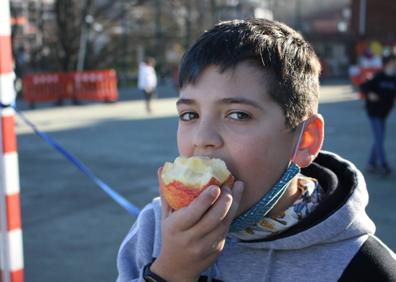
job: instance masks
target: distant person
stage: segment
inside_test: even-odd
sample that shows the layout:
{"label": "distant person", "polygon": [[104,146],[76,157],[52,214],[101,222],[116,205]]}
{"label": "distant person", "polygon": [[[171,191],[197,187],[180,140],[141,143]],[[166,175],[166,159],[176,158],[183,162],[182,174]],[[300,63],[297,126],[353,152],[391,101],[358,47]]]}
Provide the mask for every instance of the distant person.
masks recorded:
{"label": "distant person", "polygon": [[373,143],[366,168],[367,173],[378,173],[384,175],[390,174],[392,170],[387,160],[384,147],[386,128],[386,120],[393,107],[396,96],[396,58],[393,54],[383,57],[383,70],[375,74],[373,78],[367,81],[360,86],[360,91],[366,99],[365,100],[366,111],[370,122],[373,138]]}
{"label": "distant person", "polygon": [[157,86],[157,76],[155,70],[155,59],[151,57],[147,57],[144,61],[140,63],[139,67],[138,80],[138,88],[143,91],[146,106],[146,110],[149,114],[152,111],[151,102],[156,90]]}
{"label": "distant person", "polygon": [[235,183],[222,186],[212,185],[206,189],[186,207],[174,211],[163,196],[154,199],[144,207],[121,245],[118,255],[118,282],[147,281],[210,281],[239,282],[262,281],[282,282],[353,281],[396,281],[396,255],[375,236],[375,225],[365,212],[368,194],[364,178],[352,163],[334,153],[321,151],[324,137],[324,121],[318,110],[320,63],[312,47],[295,31],[282,23],[261,19],[223,21],[201,35],[184,55],[180,65],[179,85],[180,95],[176,105],[178,117],[177,143],[180,156],[203,156],[223,159],[235,178]]}
{"label": "distant person", "polygon": [[18,78],[22,79],[24,74],[25,74],[26,69],[26,56],[25,51],[23,47],[19,47],[16,53],[15,58],[15,73],[17,77]]}

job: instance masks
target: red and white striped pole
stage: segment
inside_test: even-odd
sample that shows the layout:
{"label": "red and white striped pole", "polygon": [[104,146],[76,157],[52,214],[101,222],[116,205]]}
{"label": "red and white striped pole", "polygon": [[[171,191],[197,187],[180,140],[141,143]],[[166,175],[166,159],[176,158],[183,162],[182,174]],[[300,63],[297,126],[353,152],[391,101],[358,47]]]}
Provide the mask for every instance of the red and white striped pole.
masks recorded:
{"label": "red and white striped pole", "polygon": [[0,125],[1,138],[0,143],[1,148],[0,161],[0,282],[24,282],[23,254],[20,199],[19,188],[19,179],[18,162],[14,118],[14,110],[9,107],[3,107],[13,103],[15,99],[15,91],[13,85],[14,78],[11,42],[10,11],[9,0],[0,0],[0,102],[2,106],[0,108],[0,116],[1,120]]}

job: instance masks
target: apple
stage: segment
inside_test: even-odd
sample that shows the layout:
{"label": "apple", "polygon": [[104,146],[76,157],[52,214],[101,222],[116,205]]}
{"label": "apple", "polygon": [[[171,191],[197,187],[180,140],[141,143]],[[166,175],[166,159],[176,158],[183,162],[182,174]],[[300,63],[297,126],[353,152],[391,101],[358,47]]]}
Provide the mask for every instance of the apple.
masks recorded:
{"label": "apple", "polygon": [[160,171],[160,188],[165,199],[169,205],[171,207],[176,210],[186,206],[200,194],[203,190],[211,185],[216,185],[220,187],[225,184],[230,187],[232,186],[234,179],[223,160],[217,158],[201,157],[197,156],[189,157],[178,156],[173,163],[169,162],[166,162]]}

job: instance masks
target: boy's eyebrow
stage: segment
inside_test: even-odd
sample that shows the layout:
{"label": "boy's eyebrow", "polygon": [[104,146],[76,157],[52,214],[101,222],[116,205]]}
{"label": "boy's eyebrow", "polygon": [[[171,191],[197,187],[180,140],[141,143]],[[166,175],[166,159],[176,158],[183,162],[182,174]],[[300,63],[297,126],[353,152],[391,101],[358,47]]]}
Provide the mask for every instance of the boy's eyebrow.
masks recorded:
{"label": "boy's eyebrow", "polygon": [[258,109],[263,110],[263,108],[258,104],[254,101],[243,97],[233,97],[231,98],[227,98],[221,99],[221,102],[225,104],[244,104],[252,106]]}
{"label": "boy's eyebrow", "polygon": [[177,107],[178,106],[182,104],[192,105],[196,104],[195,100],[191,99],[183,98],[179,98],[176,103]]}
{"label": "boy's eyebrow", "polygon": [[[234,97],[230,98],[224,98],[220,100],[220,103],[227,104],[244,104],[252,106],[258,109],[263,110],[263,108],[258,104],[256,102],[246,98],[242,97]],[[189,105],[195,105],[196,103],[196,101],[192,99],[183,98],[179,98],[176,103],[177,107],[178,106],[182,104]]]}

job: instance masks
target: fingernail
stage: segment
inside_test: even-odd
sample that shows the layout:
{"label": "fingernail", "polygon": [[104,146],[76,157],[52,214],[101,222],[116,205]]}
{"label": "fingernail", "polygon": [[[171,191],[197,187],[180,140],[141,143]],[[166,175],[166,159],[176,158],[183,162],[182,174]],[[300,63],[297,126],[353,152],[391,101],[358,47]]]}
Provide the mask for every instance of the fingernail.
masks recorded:
{"label": "fingernail", "polygon": [[217,195],[217,187],[215,186],[211,186],[210,185],[209,190],[210,195],[215,196]]}

